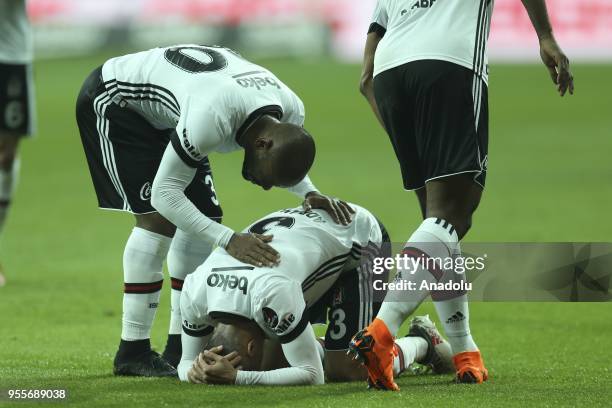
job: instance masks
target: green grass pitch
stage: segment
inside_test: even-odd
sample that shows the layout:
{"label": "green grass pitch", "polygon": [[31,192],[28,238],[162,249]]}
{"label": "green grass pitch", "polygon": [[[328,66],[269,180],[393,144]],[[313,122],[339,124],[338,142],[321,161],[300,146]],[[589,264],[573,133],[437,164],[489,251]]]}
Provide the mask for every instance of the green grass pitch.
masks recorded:
{"label": "green grass pitch", "polygon": [[[114,378],[110,371],[120,332],[122,285],[121,255],[132,224],[131,216],[98,210],[74,119],[74,102],[83,78],[107,56],[99,55],[90,57],[37,62],[36,73],[40,133],[36,139],[23,143],[21,182],[4,236],[0,256],[8,276],[8,286],[0,290],[0,388],[68,388],[70,405],[93,406],[293,406],[317,407],[440,406],[576,406],[609,406],[612,396],[611,304],[481,303],[472,304],[472,329],[490,370],[491,380],[483,386],[453,385],[450,376],[401,377],[401,393],[368,392],[362,382],[299,388],[193,386],[170,380]],[[559,99],[543,68],[536,66],[492,66],[490,83],[491,121],[490,166],[486,192],[468,239],[472,241],[611,241],[612,119],[611,66],[574,66],[577,88],[575,97]],[[311,177],[322,190],[368,207],[384,221],[396,241],[404,241],[420,221],[415,198],[402,190],[398,168],[389,143],[357,91],[359,67],[328,62],[274,61],[263,61],[302,96],[307,108],[307,126],[318,141],[318,157]],[[266,193],[240,179],[241,154],[211,157],[226,224],[238,229],[271,210],[299,204],[290,194],[278,190]],[[153,346],[162,349],[168,323],[169,291],[166,283],[152,338]],[[418,312],[434,312],[427,303]]]}

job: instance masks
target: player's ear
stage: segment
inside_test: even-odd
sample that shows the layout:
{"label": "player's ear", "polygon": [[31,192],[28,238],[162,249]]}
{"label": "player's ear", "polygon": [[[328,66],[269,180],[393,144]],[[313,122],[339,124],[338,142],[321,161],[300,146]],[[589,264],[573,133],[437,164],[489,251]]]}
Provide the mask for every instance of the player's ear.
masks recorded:
{"label": "player's ear", "polygon": [[247,354],[249,357],[253,357],[256,355],[257,351],[256,352],[257,344],[256,339],[253,338],[249,340],[247,344]]}

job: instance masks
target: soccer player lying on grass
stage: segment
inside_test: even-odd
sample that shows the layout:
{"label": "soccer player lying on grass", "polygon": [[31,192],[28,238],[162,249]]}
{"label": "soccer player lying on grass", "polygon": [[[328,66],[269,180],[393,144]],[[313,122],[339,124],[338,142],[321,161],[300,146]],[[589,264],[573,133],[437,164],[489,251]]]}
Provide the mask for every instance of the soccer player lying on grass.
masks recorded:
{"label": "soccer player lying on grass", "polygon": [[[373,279],[387,279],[384,275],[375,276],[367,261],[382,252],[383,242],[390,242],[385,229],[371,213],[358,206],[354,206],[354,221],[348,225],[335,224],[326,212],[319,210],[286,209],[270,214],[244,230],[256,234],[273,233],[275,237],[271,244],[281,255],[280,265],[275,268],[250,266],[233,258],[222,248],[216,249],[206,261],[185,280],[181,301],[181,312],[183,317],[182,356],[178,371],[181,380],[196,383],[292,385],[320,384],[324,382],[323,364],[328,379],[334,381],[364,380],[368,373],[346,355],[351,334],[370,323],[379,305],[373,298]],[[437,371],[452,370],[449,345],[442,340],[429,319],[423,318],[412,323],[410,336],[396,342],[396,370],[398,374],[414,361],[433,365]],[[316,338],[310,322],[320,320],[329,307],[329,324],[325,338],[325,350]],[[279,342],[281,350],[272,351]]]}

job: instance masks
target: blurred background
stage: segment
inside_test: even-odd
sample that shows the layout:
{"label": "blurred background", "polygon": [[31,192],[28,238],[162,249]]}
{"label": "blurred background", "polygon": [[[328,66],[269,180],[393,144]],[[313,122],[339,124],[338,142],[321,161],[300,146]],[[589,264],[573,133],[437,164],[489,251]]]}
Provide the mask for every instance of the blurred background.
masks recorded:
{"label": "blurred background", "polygon": [[[36,31],[37,54],[41,57],[89,53],[106,48],[126,47],[141,48],[193,42],[209,44],[220,44],[237,49],[248,49],[253,56],[289,56],[310,58],[327,55],[346,61],[357,61],[361,56],[364,32],[368,27],[375,0],[181,0],[177,1],[155,0],[29,0],[29,12]],[[605,0],[576,1],[572,0],[548,0],[549,9],[558,39],[575,59],[592,61],[612,59],[612,2]],[[493,60],[514,61],[533,60],[536,55],[533,51],[536,44],[532,29],[521,2],[517,0],[496,0],[490,49]]]}

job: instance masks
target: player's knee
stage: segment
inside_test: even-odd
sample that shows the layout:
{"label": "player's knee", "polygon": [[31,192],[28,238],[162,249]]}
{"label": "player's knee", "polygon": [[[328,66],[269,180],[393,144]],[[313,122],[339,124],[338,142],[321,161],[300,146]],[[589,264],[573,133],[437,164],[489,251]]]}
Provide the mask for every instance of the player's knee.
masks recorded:
{"label": "player's knee", "polygon": [[136,226],[143,229],[162,235],[170,237],[173,237],[176,231],[176,228],[173,224],[158,213],[152,213],[150,214],[136,215]]}

